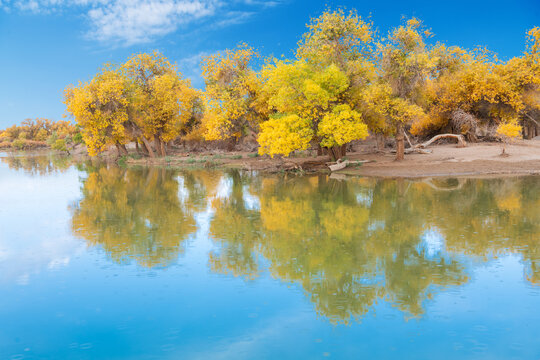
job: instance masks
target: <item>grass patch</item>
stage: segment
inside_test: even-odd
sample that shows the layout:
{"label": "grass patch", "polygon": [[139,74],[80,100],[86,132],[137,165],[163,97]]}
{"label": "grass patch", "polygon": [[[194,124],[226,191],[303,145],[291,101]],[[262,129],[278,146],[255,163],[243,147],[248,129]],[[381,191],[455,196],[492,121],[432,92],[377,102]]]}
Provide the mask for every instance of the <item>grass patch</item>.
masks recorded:
{"label": "grass patch", "polygon": [[249,158],[255,158],[259,157],[259,155],[256,151],[256,153],[251,153],[247,155]]}
{"label": "grass patch", "polygon": [[127,165],[127,156],[124,155],[120,156],[117,160],[117,162],[118,166],[122,167],[126,167]]}

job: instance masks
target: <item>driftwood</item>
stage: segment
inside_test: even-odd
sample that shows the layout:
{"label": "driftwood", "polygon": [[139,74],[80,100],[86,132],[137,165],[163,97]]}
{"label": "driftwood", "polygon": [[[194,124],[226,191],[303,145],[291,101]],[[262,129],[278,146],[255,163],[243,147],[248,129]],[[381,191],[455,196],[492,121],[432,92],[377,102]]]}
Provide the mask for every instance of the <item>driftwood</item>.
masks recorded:
{"label": "driftwood", "polygon": [[345,168],[349,165],[358,165],[366,163],[373,162],[373,160],[366,160],[352,161],[346,160],[342,161],[340,158],[336,163],[327,163],[327,165],[330,169],[332,171],[336,171],[341,170]]}
{"label": "driftwood", "polygon": [[346,168],[349,163],[349,161],[347,160],[341,161],[343,160],[339,159],[338,160],[335,164],[329,165],[327,166],[329,167],[331,171],[337,171]]}
{"label": "driftwood", "polygon": [[458,147],[464,147],[468,146],[463,135],[451,134],[441,134],[435,136],[428,141],[421,144],[415,145],[415,148],[424,148],[430,145],[436,141],[443,138],[452,138],[457,139],[458,143]]}
{"label": "driftwood", "polygon": [[[405,138],[409,144],[410,147],[405,149],[404,152],[406,154],[416,153],[423,154],[430,154],[434,151],[425,149],[428,146],[440,139],[445,138],[454,138],[458,140],[458,147],[466,147],[467,144],[463,135],[449,134],[443,134],[437,135],[432,138],[426,142],[417,145],[413,145],[405,132]],[[395,149],[390,152],[392,153],[396,153]]]}

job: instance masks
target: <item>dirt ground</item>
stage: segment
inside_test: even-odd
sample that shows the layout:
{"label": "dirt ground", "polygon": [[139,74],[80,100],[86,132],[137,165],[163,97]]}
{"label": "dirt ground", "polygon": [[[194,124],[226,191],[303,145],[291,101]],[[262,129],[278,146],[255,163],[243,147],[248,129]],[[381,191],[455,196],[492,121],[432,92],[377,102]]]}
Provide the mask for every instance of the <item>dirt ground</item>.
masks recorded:
{"label": "dirt ground", "polygon": [[512,145],[507,146],[506,152],[510,155],[506,157],[501,156],[501,144],[495,143],[482,143],[470,144],[463,148],[458,148],[454,145],[436,145],[428,148],[434,151],[430,154],[414,154],[406,155],[404,161],[398,162],[394,161],[394,155],[386,154],[354,154],[350,159],[368,159],[375,160],[375,162],[365,164],[357,169],[347,168],[340,172],[353,175],[392,177],[421,177],[446,176],[495,175],[507,174],[512,175],[521,175],[540,174],[540,139],[536,140],[521,140]]}
{"label": "dirt ground", "polygon": [[[510,155],[506,157],[501,156],[501,143],[474,143],[460,149],[453,144],[435,145],[428,147],[434,151],[430,154],[409,154],[405,156],[405,160],[400,162],[394,161],[395,154],[388,152],[383,153],[375,151],[375,145],[371,142],[366,142],[355,147],[355,151],[347,154],[347,160],[369,160],[373,161],[359,166],[352,166],[335,173],[351,175],[383,177],[409,177],[463,176],[516,175],[540,175],[540,137],[532,140],[520,140],[507,147],[506,152]],[[237,168],[273,172],[296,170],[301,171],[329,171],[326,163],[330,159],[326,156],[314,157],[306,153],[283,159],[272,159],[268,157],[257,157],[252,153],[243,152],[211,153],[183,153],[178,151],[165,158],[157,159],[128,159],[128,165],[164,165],[174,167],[187,167],[191,166]]]}

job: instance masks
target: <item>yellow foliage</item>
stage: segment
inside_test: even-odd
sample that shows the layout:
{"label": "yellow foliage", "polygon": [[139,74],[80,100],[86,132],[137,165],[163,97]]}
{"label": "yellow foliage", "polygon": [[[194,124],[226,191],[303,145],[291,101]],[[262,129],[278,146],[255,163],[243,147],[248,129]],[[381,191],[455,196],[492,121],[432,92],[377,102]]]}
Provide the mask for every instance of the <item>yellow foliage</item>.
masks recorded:
{"label": "yellow foliage", "polygon": [[[351,141],[365,138],[367,134],[367,126],[363,123],[361,114],[354,110],[346,102],[346,94],[350,84],[347,75],[334,64],[321,68],[316,67],[305,61],[300,60],[295,62],[281,61],[276,61],[265,66],[262,71],[264,82],[262,93],[266,95],[269,107],[281,116],[276,116],[261,124],[259,137],[260,153],[288,155],[291,151],[306,149],[311,141],[317,138],[322,146],[329,147],[346,144]],[[300,131],[296,136],[292,131]]]}
{"label": "yellow foliage", "polygon": [[78,87],[69,86],[64,93],[66,111],[73,116],[82,130],[83,139],[90,155],[94,156],[106,149],[107,146],[116,143],[125,144],[129,138],[125,130],[124,124],[128,121],[129,90],[126,84],[127,79],[120,72],[110,69],[105,69],[98,74],[88,83],[79,83]]}
{"label": "yellow foliage", "polygon": [[414,120],[421,119],[425,116],[423,109],[419,106],[412,103],[406,99],[394,95],[390,86],[385,83],[375,83],[367,88],[364,94],[364,100],[368,109],[374,114],[375,114],[386,119],[387,123],[392,127],[399,122],[406,124],[413,122]]}
{"label": "yellow foliage", "polygon": [[204,95],[205,103],[205,113],[201,123],[206,130],[204,135],[207,140],[217,140],[230,138],[235,133],[245,134],[248,128],[256,129],[260,116],[264,117],[265,106],[259,102],[257,95],[260,83],[256,73],[250,67],[250,63],[257,55],[252,48],[244,44],[240,44],[235,50],[229,50],[203,58],[202,63],[203,75],[206,85],[206,90]]}
{"label": "yellow foliage", "polygon": [[265,122],[260,125],[260,132],[258,137],[258,141],[260,146],[259,151],[260,154],[268,154],[272,156],[279,154],[287,156],[294,150],[306,150],[313,136],[313,132],[309,121],[301,118],[295,114],[278,117],[274,117]]}
{"label": "yellow foliage", "polygon": [[351,109],[349,105],[337,105],[332,112],[326,114],[318,126],[318,136],[322,138],[321,145],[325,147],[340,146],[348,143],[354,140],[361,139],[365,139],[368,135],[367,125],[363,123],[361,114]]}
{"label": "yellow foliage", "polygon": [[307,26],[308,32],[304,34],[297,51],[297,57],[319,66],[325,67],[333,64],[339,66],[341,70],[345,71],[351,76],[360,75],[366,67],[372,67],[365,60],[364,56],[358,56],[367,54],[371,51],[370,44],[373,38],[372,24],[364,21],[353,9],[347,14],[341,9],[333,11],[326,11],[320,16],[311,20]]}
{"label": "yellow foliage", "polygon": [[514,119],[507,122],[500,124],[497,129],[497,134],[502,137],[506,139],[512,139],[516,138],[521,135],[522,130],[522,126],[518,125],[516,120]]}
{"label": "yellow foliage", "polygon": [[190,79],[183,79],[181,75],[177,70],[175,65],[170,63],[162,54],[155,52],[151,54],[145,53],[133,55],[122,67],[122,71],[126,73],[134,89],[133,107],[136,114],[136,121],[146,137],[157,137],[162,141],[167,142],[176,138],[183,132],[187,132],[189,121],[193,114],[194,103],[199,96],[198,92],[191,87]]}
{"label": "yellow foliage", "polygon": [[527,33],[528,43],[523,56],[513,58],[505,63],[499,63],[496,57],[486,50],[480,49],[474,52],[468,52],[455,47],[448,48],[441,45],[434,48],[431,53],[438,62],[436,71],[426,84],[425,89],[429,111],[429,116],[422,121],[414,124],[411,133],[416,134],[423,134],[437,131],[447,124],[453,111],[460,110],[470,113],[495,123],[502,123],[507,118],[520,118],[527,120],[531,112],[540,110],[540,53],[538,52],[539,28],[534,28]]}
{"label": "yellow foliage", "polygon": [[193,125],[192,118],[199,96],[198,91],[192,88],[189,80],[183,79],[172,64],[161,54],[155,52],[151,54],[142,53],[131,56],[126,63],[119,66],[108,65],[89,82],[69,87],[65,90],[66,111],[73,116],[82,130],[83,139],[87,146],[90,155],[94,156],[106,149],[107,146],[114,144],[124,144],[136,138],[155,138],[162,142],[167,142],[190,130]]}

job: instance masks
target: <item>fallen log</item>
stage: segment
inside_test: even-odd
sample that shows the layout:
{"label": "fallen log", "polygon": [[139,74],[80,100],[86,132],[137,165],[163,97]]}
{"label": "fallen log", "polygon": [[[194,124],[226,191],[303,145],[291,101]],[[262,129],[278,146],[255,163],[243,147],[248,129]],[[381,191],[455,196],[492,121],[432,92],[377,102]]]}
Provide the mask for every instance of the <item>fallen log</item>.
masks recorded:
{"label": "fallen log", "polygon": [[337,171],[346,168],[349,163],[349,161],[347,160],[343,161],[340,159],[339,159],[336,164],[328,165],[331,171]]}
{"label": "fallen log", "polygon": [[366,163],[374,162],[374,160],[365,160],[351,161],[347,160],[341,161],[341,159],[337,161],[339,162],[333,163],[327,163],[327,165],[330,169],[332,171],[337,171],[345,168],[349,165],[360,165]]}
{"label": "fallen log", "polygon": [[424,148],[430,145],[438,140],[445,138],[452,138],[457,139],[458,143],[458,147],[464,147],[468,146],[463,135],[453,134],[441,134],[435,136],[426,142],[413,146],[416,148]]}

